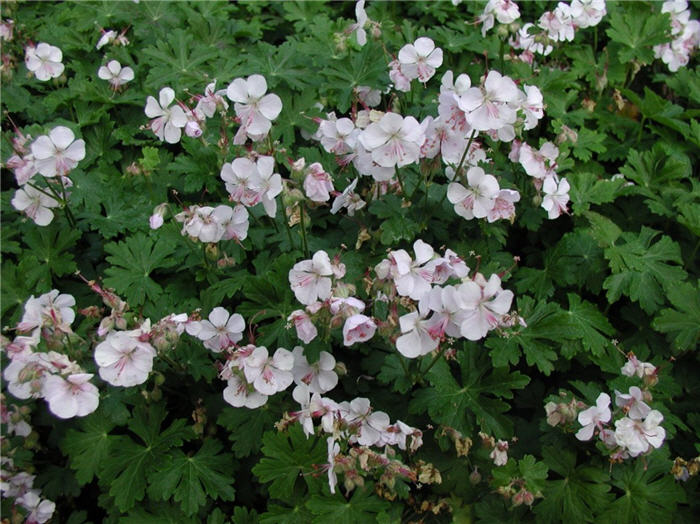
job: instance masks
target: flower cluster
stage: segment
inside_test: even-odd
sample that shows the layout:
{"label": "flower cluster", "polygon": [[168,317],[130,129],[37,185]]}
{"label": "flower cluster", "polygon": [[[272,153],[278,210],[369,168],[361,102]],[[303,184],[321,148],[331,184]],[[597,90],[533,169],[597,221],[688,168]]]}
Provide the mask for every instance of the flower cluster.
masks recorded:
{"label": "flower cluster", "polygon": [[[666,436],[665,429],[659,425],[664,417],[658,410],[654,410],[646,403],[652,400],[652,396],[648,389],[643,390],[633,385],[626,394],[615,390],[615,404],[622,416],[614,422],[615,430],[609,429],[607,425],[613,417],[610,407],[611,398],[607,393],[601,393],[596,400],[596,405],[582,411],[578,415],[578,421],[581,427],[576,434],[576,438],[583,441],[591,440],[596,432],[599,438],[611,452],[611,460],[615,461],[646,454],[653,448],[660,448]],[[643,377],[656,375],[656,369],[652,364],[639,362],[633,354],[620,372],[626,375]]]}
{"label": "flower cluster", "polygon": [[[500,276],[493,274],[487,279],[477,271],[472,278],[468,277],[469,269],[461,258],[449,249],[441,256],[436,255],[432,247],[418,239],[414,244],[415,260],[404,250],[390,251],[388,258],[379,263],[375,269],[378,279],[393,283],[388,295],[397,294],[418,302],[417,310],[401,316],[399,320],[402,335],[396,341],[396,347],[401,354],[409,358],[415,358],[427,354],[436,349],[445,337],[457,338],[462,337],[472,340],[480,340],[490,331],[504,325],[509,318],[507,314],[513,300],[513,292],[502,289]],[[462,281],[459,285],[446,284],[452,277]]]}
{"label": "flower cluster", "polygon": [[566,178],[558,176],[556,172],[557,166],[556,160],[559,155],[559,150],[552,142],[545,142],[537,151],[526,143],[515,140],[512,145],[509,157],[513,162],[519,162],[526,172],[532,179],[534,185],[538,192],[542,191],[544,195],[540,206],[548,212],[548,219],[557,219],[562,213],[567,214],[567,205],[570,199],[569,194],[570,186]]}
{"label": "flower cluster", "polygon": [[485,36],[489,29],[493,28],[495,19],[502,24],[509,24],[520,18],[519,6],[512,0],[489,0],[486,5],[483,14],[478,18],[482,25],[482,36]]}
{"label": "flower cluster", "polygon": [[573,0],[570,4],[559,2],[554,10],[543,13],[538,20],[537,26],[529,22],[524,24],[518,31],[516,37],[510,40],[510,44],[513,49],[523,50],[518,59],[532,64],[535,53],[546,56],[552,52],[554,42],[573,41],[576,29],[592,27],[598,25],[607,12],[605,0]]}
{"label": "flower cluster", "polygon": [[282,192],[282,178],[278,173],[274,173],[274,158],[270,156],[257,156],[252,159],[247,157],[236,158],[230,163],[224,163],[221,169],[220,176],[223,181],[232,201],[239,203],[247,207],[252,207],[261,202],[268,216],[272,217],[276,215],[277,206],[275,198]]}
{"label": "flower cluster", "polygon": [[700,20],[690,20],[690,12],[686,0],[668,0],[662,4],[661,13],[669,13],[671,20],[671,33],[674,37],[671,42],[654,46],[655,57],[660,58],[668,67],[670,71],[675,72],[680,68],[687,65],[691,54],[700,44]]}
{"label": "flower cluster", "polygon": [[351,445],[384,447],[397,445],[400,449],[414,451],[422,445],[422,432],[399,421],[391,425],[389,416],[384,412],[372,410],[369,399],[363,398],[356,398],[349,402],[345,401],[338,403],[328,398],[323,397],[317,392],[313,392],[311,386],[299,383],[293,392],[293,397],[300,405],[300,410],[286,415],[281,427],[293,422],[300,423],[307,437],[315,433],[313,418],[320,418],[320,429],[331,436],[327,437],[328,453],[327,469],[331,494],[335,492],[337,481],[337,470],[351,475],[353,468],[343,467],[349,465],[340,454],[339,439]]}
{"label": "flower cluster", "polygon": [[83,371],[80,366],[62,353],[53,350],[46,352],[36,350],[42,340],[48,347],[57,349],[65,345],[72,334],[71,325],[75,317],[75,313],[72,308],[76,303],[72,295],[60,294],[57,289],[36,298],[32,296],[26,303],[23,317],[17,327],[18,332],[31,334],[17,336],[13,341],[6,344],[4,348],[12,362],[3,370],[3,377],[7,382],[8,391],[19,399],[42,398],[47,402],[51,412],[60,418],[82,417],[95,411],[99,403],[98,389],[89,381],[94,376]]}
{"label": "flower cluster", "polygon": [[41,498],[41,490],[34,488],[35,476],[25,471],[18,470],[11,458],[5,456],[0,459],[0,489],[3,498],[14,498],[14,504],[20,507],[27,512],[25,522],[29,524],[43,524],[51,519],[55,510],[55,503],[50,500]]}
{"label": "flower cluster", "polygon": [[290,286],[298,301],[307,306],[305,310],[295,310],[287,317],[295,326],[298,337],[307,344],[319,334],[315,323],[327,322],[327,329],[343,324],[343,335],[344,345],[349,346],[372,339],[378,326],[373,319],[363,314],[365,303],[350,295],[355,289],[353,285],[341,281],[345,273],[345,267],[337,257],[332,261],[325,251],[317,251],[312,259],[299,262],[289,271]]}
{"label": "flower cluster", "polygon": [[[68,196],[66,189],[73,185],[68,175],[85,156],[85,142],[81,139],[76,140],[72,130],[64,126],[56,126],[48,134],[40,136],[31,143],[27,149],[26,145],[32,136],[22,134],[18,129],[13,144],[15,154],[8,159],[6,165],[14,171],[16,180],[20,187],[16,192],[11,202],[14,208],[23,212],[39,226],[47,226],[54,218],[53,208],[66,205]],[[43,185],[38,185],[35,177],[39,173],[43,178]]]}
{"label": "flower cluster", "polygon": [[150,319],[145,319],[136,329],[125,331],[110,330],[106,335],[105,339],[96,346],[94,352],[94,358],[97,365],[99,374],[102,379],[113,386],[129,387],[142,384],[148,379],[153,367],[153,362],[158,350],[164,350],[175,345],[183,332],[188,321],[188,314],[172,314],[163,318],[152,327]]}
{"label": "flower cluster", "polygon": [[[216,243],[222,240],[235,239],[242,242],[247,236],[249,225],[249,213],[242,204],[233,207],[225,205],[214,206],[191,206],[175,216],[176,221],[183,224],[182,235],[187,235],[194,240],[206,243]],[[162,218],[158,220],[154,218],[161,216],[157,213],[151,217],[151,227],[162,225]]]}

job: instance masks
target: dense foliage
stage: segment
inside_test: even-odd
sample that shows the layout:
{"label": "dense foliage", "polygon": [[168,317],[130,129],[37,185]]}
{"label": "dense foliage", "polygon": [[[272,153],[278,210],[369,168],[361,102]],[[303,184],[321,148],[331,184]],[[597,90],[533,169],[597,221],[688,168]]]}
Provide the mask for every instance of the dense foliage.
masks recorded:
{"label": "dense foliage", "polygon": [[692,55],[700,42],[700,24],[685,2],[491,2],[82,2],[2,3],[2,326],[2,515],[11,522],[324,522],[693,522],[698,512],[700,275],[700,182],[698,178],[700,78]]}

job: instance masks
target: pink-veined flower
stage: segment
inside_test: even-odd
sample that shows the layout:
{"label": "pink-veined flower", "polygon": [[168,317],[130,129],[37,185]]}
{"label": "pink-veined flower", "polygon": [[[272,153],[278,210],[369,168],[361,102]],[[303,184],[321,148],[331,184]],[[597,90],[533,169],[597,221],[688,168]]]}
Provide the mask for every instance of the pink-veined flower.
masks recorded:
{"label": "pink-veined flower", "polygon": [[35,166],[39,173],[46,177],[65,176],[85,157],[85,142],[81,139],[76,140],[73,132],[70,128],[63,126],[57,126],[50,131],[48,135],[39,136],[30,146],[34,158]]}
{"label": "pink-veined flower", "polygon": [[96,362],[99,367],[99,374],[101,378],[110,384],[116,386],[129,387],[145,383],[153,367],[153,359],[156,353],[154,349],[149,343],[141,341],[126,332],[111,332],[105,340],[96,346],[94,356]]}
{"label": "pink-veined flower", "polygon": [[593,406],[583,411],[578,414],[578,421],[583,427],[575,434],[576,438],[582,441],[586,441],[592,438],[596,428],[602,428],[603,424],[609,422],[611,418],[611,412],[609,408],[611,398],[605,393],[601,393],[596,400],[596,406]]}
{"label": "pink-veined flower", "polygon": [[187,324],[186,329],[187,333],[198,338],[204,342],[204,346],[212,351],[217,353],[233,345],[242,339],[242,333],[245,328],[245,323],[243,317],[238,313],[231,314],[222,307],[215,307],[210,313],[208,319],[197,322],[192,322]]}
{"label": "pink-veined flower", "polygon": [[149,123],[150,128],[158,138],[172,144],[179,142],[181,137],[181,129],[187,124],[188,120],[182,108],[177,104],[171,107],[171,105],[175,99],[175,94],[172,88],[167,87],[160,89],[158,102],[154,97],[148,96],[145,108],[145,113],[148,117],[154,119]]}
{"label": "pink-veined flower", "polygon": [[405,118],[398,114],[389,112],[384,115],[379,122],[372,123],[360,134],[359,139],[364,147],[371,152],[372,160],[382,167],[401,167],[418,161],[420,154],[420,149],[425,139],[425,134],[419,123],[411,115]]}
{"label": "pink-veined flower", "polygon": [[50,411],[59,418],[68,419],[76,416],[80,417],[85,416],[96,410],[99,404],[99,393],[97,387],[89,382],[93,375],[86,373],[70,374],[65,379],[57,375],[51,375],[46,378],[43,385],[42,392],[44,399],[48,402]]}
{"label": "pink-veined flower", "polygon": [[11,202],[12,206],[19,211],[23,212],[39,226],[45,226],[51,223],[54,217],[54,213],[50,209],[60,206],[60,203],[53,197],[29,185],[25,186],[17,190]]}
{"label": "pink-veined flower", "polygon": [[291,288],[299,302],[305,305],[310,305],[319,300],[326,300],[331,297],[331,290],[332,282],[330,277],[333,273],[329,257],[327,253],[321,250],[315,253],[311,260],[306,260],[296,263],[289,272],[289,280]]}
{"label": "pink-veined flower", "polygon": [[98,71],[98,77],[109,82],[113,89],[117,89],[124,84],[134,79],[134,73],[133,69],[127,66],[123,67],[121,65],[117,60],[110,60],[107,64],[100,67]]}
{"label": "pink-veined flower", "polygon": [[345,346],[350,346],[356,343],[366,341],[372,338],[376,332],[377,326],[373,319],[363,314],[355,314],[346,319],[343,329],[343,338]]}
{"label": "pink-veined flower", "polygon": [[277,118],[282,108],[282,100],[275,94],[267,94],[267,84],[265,79],[262,75],[254,74],[245,79],[241,78],[234,79],[226,90],[227,97],[234,102],[234,107],[236,114],[241,120],[241,127],[234,137],[234,144],[241,144],[245,142],[246,135],[254,141],[259,141],[267,135],[271,127],[271,121]]}
{"label": "pink-veined flower", "polygon": [[401,71],[409,79],[417,78],[420,82],[425,83],[435,74],[435,70],[442,65],[443,59],[443,54],[442,49],[436,48],[433,40],[427,37],[420,37],[412,44],[407,44],[402,47],[398,55],[398,59],[401,64]]}
{"label": "pink-veined flower", "polygon": [[58,47],[42,42],[35,47],[31,46],[26,47],[25,60],[25,64],[28,70],[34,73],[35,77],[41,81],[46,81],[50,79],[59,77],[64,72],[64,65],[61,63],[62,59],[62,52]]}

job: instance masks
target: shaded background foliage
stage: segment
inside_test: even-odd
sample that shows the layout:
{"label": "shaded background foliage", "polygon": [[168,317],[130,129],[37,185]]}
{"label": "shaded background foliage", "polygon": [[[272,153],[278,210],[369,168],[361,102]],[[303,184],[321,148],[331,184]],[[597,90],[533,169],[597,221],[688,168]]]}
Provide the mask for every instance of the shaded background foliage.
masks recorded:
{"label": "shaded background foliage", "polygon": [[[285,318],[297,307],[287,281],[288,268],[303,257],[298,228],[288,237],[280,210],[273,224],[258,213],[244,244],[222,243],[216,256],[202,252],[171,225],[151,232],[146,219],[159,202],[195,204],[227,200],[218,170],[234,153],[218,149],[219,128],[216,118],[209,123],[203,141],[186,138],[177,145],[160,144],[145,126],[144,100],[167,84],[184,100],[216,77],[221,88],[236,77],[260,73],[285,105],[271,132],[280,172],[286,176],[286,159],[302,157],[331,169],[335,160],[306,137],[317,129],[311,117],[350,110],[356,85],[385,89],[389,82],[385,47],[393,53],[419,36],[429,35],[446,53],[441,71],[467,72],[475,83],[488,65],[543,90],[546,118],[527,135],[529,143],[555,138],[566,126],[578,132],[577,142],[562,142],[560,168],[571,183],[571,214],[548,222],[503,144],[495,143],[493,172],[520,189],[522,198],[514,224],[469,222],[455,216],[440,184],[418,189],[410,208],[395,194],[372,203],[360,217],[337,219],[322,208],[310,210],[309,249],[336,252],[342,243],[348,272],[357,281],[392,248],[407,247],[418,237],[435,246],[446,245],[475,265],[478,253],[483,274],[507,270],[516,255],[520,261],[504,278],[528,327],[511,336],[464,343],[454,362],[417,363],[407,379],[394,348],[380,341],[345,349],[336,333],[329,342],[335,357],[349,368],[333,398],[371,397],[373,406],[424,430],[425,445],[415,457],[435,464],[443,476],[440,485],[396,488],[397,498],[391,501],[373,492],[371,482],[347,496],[329,494],[324,477],[311,474],[311,464],[325,462],[325,443],[303,437],[298,428],[278,434],[272,424],[295,407],[289,395],[276,396],[258,410],[233,409],[223,401],[212,358],[196,341],[183,337],[168,362],[158,361],[153,378],[141,388],[103,389],[99,411],[81,421],[59,421],[37,404],[33,419],[40,443],[14,460],[36,471],[43,494],[57,502],[57,522],[326,522],[467,521],[684,522],[697,513],[697,477],[682,485],[669,474],[673,458],[698,456],[698,384],[700,187],[694,166],[698,162],[700,81],[694,62],[674,74],[652,56],[651,46],[667,40],[668,19],[651,3],[608,3],[608,14],[599,27],[579,32],[574,42],[562,45],[538,68],[499,57],[500,41],[494,31],[485,38],[471,25],[484,3],[369,3],[368,15],[382,23],[380,39],[360,48],[339,35],[354,21],[354,3],[85,2],[2,4],[3,16],[15,19],[15,39],[2,48],[16,59],[3,81],[3,160],[11,155],[12,122],[34,137],[57,125],[67,125],[86,141],[87,156],[71,174],[75,229],[59,214],[50,226],[38,229],[9,206],[15,188],[10,171],[2,170],[2,325],[14,325],[27,298],[55,288],[74,295],[80,308],[99,302],[74,275],[76,270],[113,288],[144,318],[223,305],[256,325],[259,345],[292,347],[298,343]],[[619,348],[661,368],[653,401],[665,418],[668,442],[650,456],[610,467],[600,452],[545,423],[544,402],[564,388],[591,405],[600,391],[625,390],[634,383],[618,373],[625,360]],[[517,437],[507,466],[492,469],[483,450],[458,458],[439,427],[448,426],[476,439],[479,429],[503,438]],[[130,46],[108,48],[106,55],[135,69],[136,80],[117,95],[95,73],[108,58],[94,47],[101,28],[127,28]],[[25,74],[23,43],[46,41],[63,49],[66,73],[59,81],[40,83]],[[391,99],[395,111],[418,118],[437,112],[434,87]],[[511,508],[494,490],[518,477],[544,495],[532,508]],[[522,2],[521,19],[534,21],[550,2]],[[434,502],[446,497],[452,510],[436,515],[420,510],[422,501]],[[406,169],[408,193],[422,183],[418,168]],[[311,362],[329,343],[314,342],[305,349]],[[86,338],[95,321],[85,317],[75,331]],[[363,227],[371,234],[360,250],[353,249]],[[484,469],[481,483],[467,479],[476,465]],[[225,253],[236,264],[220,268],[213,262]],[[348,172],[337,171],[336,188],[353,179]],[[205,417],[194,431],[193,412]],[[141,174],[129,174],[127,167],[136,164]]]}

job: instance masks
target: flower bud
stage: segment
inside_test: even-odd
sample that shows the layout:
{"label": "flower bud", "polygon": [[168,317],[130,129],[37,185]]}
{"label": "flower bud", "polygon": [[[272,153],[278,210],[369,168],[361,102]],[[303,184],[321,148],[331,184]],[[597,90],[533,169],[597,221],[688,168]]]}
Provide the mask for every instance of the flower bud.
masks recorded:
{"label": "flower bud", "polygon": [[477,467],[476,466],[469,476],[469,480],[472,485],[475,485],[481,482],[482,478],[481,474],[479,472]]}

